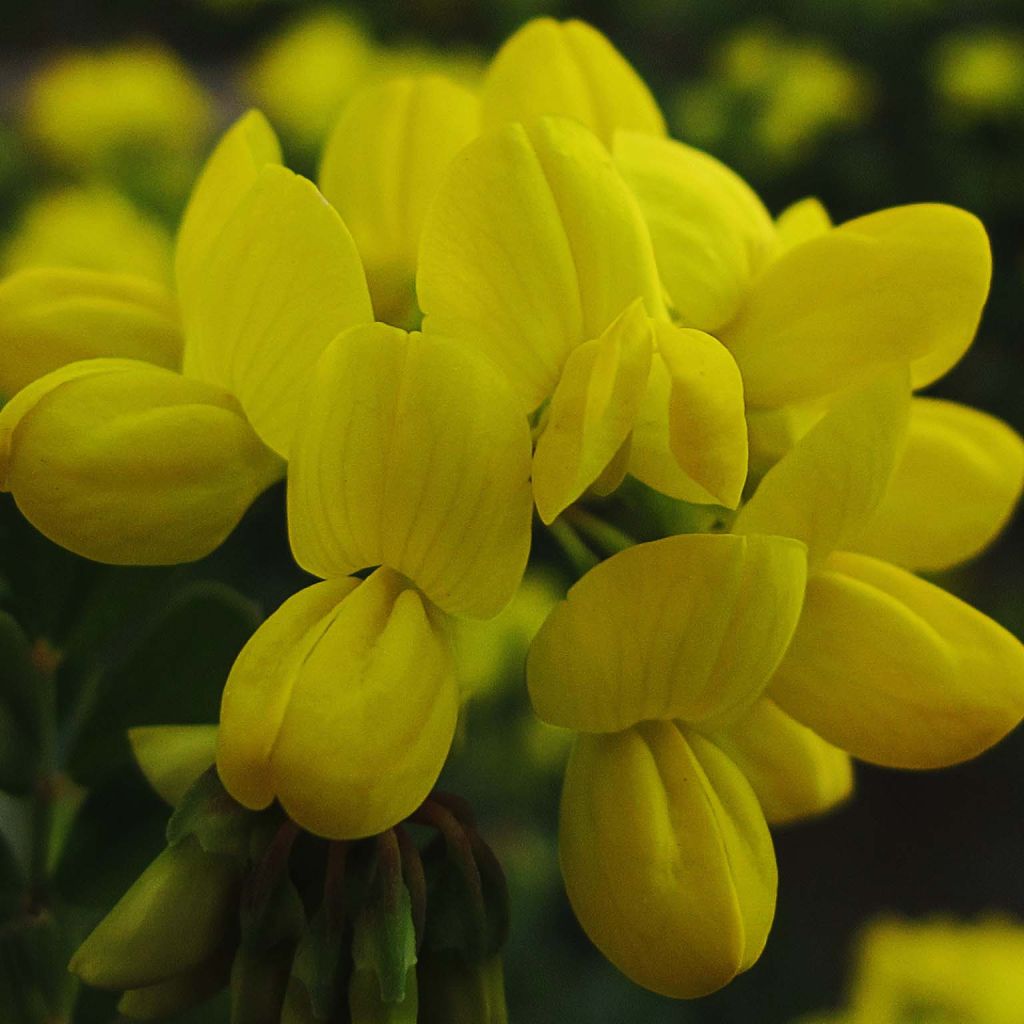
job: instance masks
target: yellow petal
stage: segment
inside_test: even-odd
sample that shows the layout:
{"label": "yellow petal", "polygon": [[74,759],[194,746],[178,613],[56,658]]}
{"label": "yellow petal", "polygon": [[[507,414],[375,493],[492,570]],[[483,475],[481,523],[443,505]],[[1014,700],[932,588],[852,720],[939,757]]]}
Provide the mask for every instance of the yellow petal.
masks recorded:
{"label": "yellow petal", "polygon": [[732,508],[738,505],[747,474],[747,438],[742,379],[733,357],[717,340],[701,331],[661,323],[656,326],[657,346],[671,379],[668,407],[668,436],[669,448],[678,466],[702,488],[711,502]]}
{"label": "yellow petal", "polygon": [[791,204],[779,215],[775,222],[776,232],[779,248],[783,251],[824,234],[834,226],[825,207],[817,198],[809,197]]}
{"label": "yellow petal", "polygon": [[994,417],[960,404],[932,399],[915,399],[911,404],[907,444],[879,506],[852,548],[914,570],[935,571],[946,569],[981,552],[1005,526],[1021,494],[1024,483],[1024,441],[1011,427]]}
{"label": "yellow petal", "polygon": [[567,769],[560,816],[560,858],[568,895],[582,927],[606,957],[635,982],[661,994],[678,998],[695,998],[722,987],[756,960],[764,945],[774,912],[777,876],[771,839],[756,797],[740,772],[714,745],[667,722],[647,722],[615,735],[579,737]]}
{"label": "yellow petal", "polygon": [[505,42],[492,61],[483,85],[482,112],[485,127],[494,127],[508,121],[531,122],[544,115],[571,116],[585,125],[609,145],[617,128],[660,135],[665,133],[664,119],[650,91],[634,69],[599,31],[578,20],[561,22],[545,17],[528,22]]}
{"label": "yellow petal", "polygon": [[553,611],[531,644],[526,673],[536,714],[549,723],[587,732],[614,732],[643,720],[678,718],[695,722],[754,701],[780,660],[799,617],[805,578],[804,545],[782,538],[690,534],[637,545],[614,556],[588,572]]}
{"label": "yellow petal", "polygon": [[830,393],[890,363],[913,363],[914,386],[921,386],[939,377],[956,362],[972,341],[988,290],[992,261],[984,228],[972,215],[951,206],[923,204],[883,210],[845,223],[783,253],[757,278],[736,318],[716,333],[731,348],[743,373],[748,403],[758,407],[773,407]]}
{"label": "yellow petal", "polygon": [[221,139],[206,163],[193,189],[178,232],[175,256],[175,275],[180,299],[186,308],[190,303],[193,292],[203,278],[203,267],[211,246],[243,197],[256,180],[263,165],[281,163],[280,147],[273,130],[261,112],[250,110],[235,122]]}
{"label": "yellow petal", "polygon": [[249,807],[258,808],[269,805],[275,794],[270,758],[296,681],[306,660],[332,621],[341,603],[359,584],[358,579],[345,577],[307,587],[288,599],[260,627],[240,653],[233,667],[223,692],[216,753],[218,772],[225,786],[235,799]]}
{"label": "yellow petal", "polygon": [[894,370],[836,405],[765,475],[750,501],[742,508],[732,527],[735,533],[772,533],[798,538],[807,544],[812,566],[858,534],[880,503],[904,444],[910,399],[906,373]]}
{"label": "yellow petal", "polygon": [[261,439],[281,456],[287,455],[296,416],[315,362],[330,340],[349,325],[372,322],[373,314],[360,259],[348,229],[311,183],[280,166],[266,166],[209,249],[201,285],[196,288],[187,318],[186,372],[226,388],[237,396]]}
{"label": "yellow petal", "polygon": [[829,396],[824,399],[816,399],[809,402],[788,405],[773,409],[750,409],[747,413],[747,422],[749,453],[749,475],[757,481],[762,477],[795,446],[798,441],[816,424],[836,401],[836,396]]}
{"label": "yellow petal", "polygon": [[833,554],[824,569],[810,576],[804,612],[788,652],[770,686],[769,693],[785,711],[855,757],[889,766],[931,769],[972,758],[999,740],[1024,717],[1024,648],[1010,633],[957,598],[895,566],[856,553]]}
{"label": "yellow petal", "polygon": [[396,573],[380,568],[367,581],[341,580],[316,585],[290,599],[260,628],[238,658],[224,692],[217,764],[227,790],[243,804],[256,808],[267,805],[275,794],[293,820],[309,831],[332,838],[356,838],[384,831],[417,808],[432,787],[448,753],[458,712],[458,690],[448,641],[438,613]]}
{"label": "yellow petal", "polygon": [[552,399],[545,425],[536,445],[533,466],[533,494],[542,520],[549,524],[598,479],[629,436],[646,389],[650,371],[653,330],[642,303],[638,300],[597,339],[583,343],[570,354]]}
{"label": "yellow petal", "polygon": [[418,244],[424,215],[453,156],[478,133],[478,101],[470,91],[436,74],[397,78],[361,91],[348,104],[328,139],[319,174],[319,186],[350,228],[364,263],[377,319],[401,325],[416,302],[413,292]]}
{"label": "yellow petal", "polygon": [[296,559],[305,569],[324,578],[383,564],[405,574],[435,603],[447,612],[489,617],[509,602],[523,574],[530,544],[530,440],[528,424],[511,392],[484,361],[460,345],[377,324],[346,331],[332,344],[320,362],[295,443],[288,488],[290,538]]}
{"label": "yellow petal", "polygon": [[168,725],[136,727],[127,731],[135,759],[150,785],[170,806],[176,806],[195,781],[213,764],[215,759],[217,727],[213,725]]}
{"label": "yellow petal", "polygon": [[529,412],[552,395],[569,352],[578,344],[598,337],[636,298],[642,298],[650,315],[660,316],[664,306],[650,242],[639,208],[599,141],[581,126],[565,119],[544,118],[529,133],[520,125],[510,125],[479,138],[458,155],[441,185],[424,224],[417,284],[425,331],[473,343],[506,374]]}
{"label": "yellow petal", "polygon": [[847,799],[852,792],[853,774],[849,755],[828,743],[811,730],[786,714],[770,698],[764,697],[737,719],[710,734],[708,738],[737,766],[754,789],[769,824],[781,824],[821,814]]}
{"label": "yellow petal", "polygon": [[3,484],[28,520],[48,538],[76,553],[100,561],[117,564],[171,564],[193,560],[208,554],[226,538],[256,496],[280,475],[282,465],[253,432],[234,398],[221,390],[158,367],[130,360],[98,359],[71,364],[30,384],[0,412],[0,454]]}
{"label": "yellow petal", "polygon": [[754,277],[772,253],[776,242],[772,219],[754,191],[736,174],[710,155],[676,141],[624,132],[616,136],[614,151],[617,166],[639,200],[651,234],[662,279],[678,315],[686,325],[713,332],[734,316]]}
{"label": "yellow petal", "polygon": [[138,359],[174,369],[181,361],[181,336],[173,299],[162,286],[136,276],[60,268],[39,268],[21,271],[0,282],[0,394],[10,397],[33,380],[74,361],[96,357],[120,357]]}

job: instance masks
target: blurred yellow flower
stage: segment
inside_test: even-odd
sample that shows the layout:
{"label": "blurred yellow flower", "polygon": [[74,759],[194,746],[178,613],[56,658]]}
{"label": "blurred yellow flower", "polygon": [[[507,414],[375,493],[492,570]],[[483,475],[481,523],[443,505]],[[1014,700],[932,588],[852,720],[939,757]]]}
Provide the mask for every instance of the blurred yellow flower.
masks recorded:
{"label": "blurred yellow flower", "polygon": [[863,929],[856,946],[847,1006],[833,1015],[801,1019],[800,1024],[921,1024],[1024,1024],[1024,929],[1019,922],[992,916],[971,923],[942,918],[917,921],[889,918],[878,919]]}
{"label": "blurred yellow flower", "polygon": [[933,57],[934,85],[940,96],[950,108],[965,116],[980,117],[1004,114],[1020,117],[1024,101],[1024,36],[1008,32],[986,31],[951,35],[940,42]]}
{"label": "blurred yellow flower", "polygon": [[360,257],[344,224],[311,183],[281,166],[277,140],[263,117],[250,112],[225,134],[199,179],[179,230],[175,254],[176,301],[159,287],[134,276],[45,268],[24,270],[0,283],[1,387],[13,396],[0,414],[0,476],[26,518],[51,539],[84,556],[120,564],[171,564],[201,558],[222,542],[257,495],[283,474],[295,419],[311,368],[329,341],[344,327],[373,320]]}
{"label": "blurred yellow flower", "polygon": [[306,157],[318,152],[342,109],[359,88],[382,83],[395,77],[441,74],[471,89],[477,84],[484,62],[471,52],[430,49],[425,46],[404,45],[388,46],[377,43],[354,18],[328,6],[306,13],[289,23],[280,33],[263,43],[241,71],[241,88],[252,102],[264,110],[285,141]]}
{"label": "blurred yellow flower", "polygon": [[38,196],[21,212],[19,221],[6,241],[0,261],[0,268],[6,273],[35,266],[77,267],[91,270],[133,274],[166,283],[170,281],[173,261],[173,242],[169,231],[156,219],[148,215],[110,186],[96,185],[64,187]]}
{"label": "blurred yellow flower", "polygon": [[178,154],[197,154],[212,124],[210,106],[204,91],[186,66],[170,51],[153,42],[140,42],[98,51],[70,51],[42,67],[30,80],[26,98],[26,129],[50,158],[77,175],[128,156],[143,154],[148,164]]}
{"label": "blurred yellow flower", "polygon": [[674,122],[683,140],[719,151],[741,139],[750,160],[756,159],[768,168],[789,164],[802,158],[814,143],[836,130],[862,123],[871,106],[871,89],[866,74],[819,41],[789,39],[776,31],[756,26],[741,29],[721,46],[706,77],[682,86],[674,105]]}

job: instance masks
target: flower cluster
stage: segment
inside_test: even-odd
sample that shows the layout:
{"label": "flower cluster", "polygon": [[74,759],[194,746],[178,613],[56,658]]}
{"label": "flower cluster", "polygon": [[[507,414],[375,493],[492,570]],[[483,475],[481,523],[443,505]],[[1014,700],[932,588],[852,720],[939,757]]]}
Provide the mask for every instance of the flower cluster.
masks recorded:
{"label": "flower cluster", "polygon": [[[221,781],[236,802],[256,811],[277,802],[299,827],[334,840],[383,834],[426,800],[449,753],[460,706],[451,639],[457,619],[494,617],[516,594],[530,555],[534,517],[563,542],[587,535],[610,556],[587,570],[547,618],[530,649],[526,678],[537,715],[578,735],[567,769],[561,814],[561,862],[572,907],[597,947],[636,982],[669,996],[696,997],[720,987],[759,958],[773,919],[777,871],[768,825],[821,813],[847,797],[851,756],[882,765],[927,769],[975,757],[1024,717],[1024,648],[998,625],[914,572],[941,570],[979,553],[1007,521],[1024,480],[1024,443],[999,420],[956,404],[912,395],[950,370],[974,339],[992,269],[985,229],[968,212],[935,203],[891,208],[835,226],[815,199],[800,201],[774,219],[747,184],[715,159],[669,137],[646,85],[604,37],[583,23],[530,22],[498,51],[477,93],[433,73],[374,83],[353,97],[327,141],[317,186],[283,168],[275,135],[259,113],[248,113],[225,134],[196,184],[176,241],[174,292],[130,275],[54,268],[23,270],[0,284],[0,388],[12,398],[0,414],[0,478],[27,518],[48,537],[83,556],[112,563],[170,564],[204,557],[224,540],[259,493],[286,476],[289,539],[297,563],[318,579],[271,614],[239,656],[225,688],[215,756]],[[634,543],[617,497],[629,489],[642,500],[711,509],[680,531]]]}

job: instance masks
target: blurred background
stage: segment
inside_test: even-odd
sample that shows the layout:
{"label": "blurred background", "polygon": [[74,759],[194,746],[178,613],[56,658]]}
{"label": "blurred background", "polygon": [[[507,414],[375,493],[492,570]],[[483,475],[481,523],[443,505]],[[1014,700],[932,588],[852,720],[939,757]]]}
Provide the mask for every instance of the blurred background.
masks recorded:
{"label": "blurred background", "polygon": [[[942,200],[979,214],[992,237],[996,278],[978,340],[966,359],[932,393],[977,405],[1024,430],[1020,341],[1024,307],[1024,8],[1019,0],[778,0],[770,6],[753,0],[418,0],[315,5],[292,0],[188,0],[153,5],[126,0],[51,0],[5,6],[0,41],[0,274],[37,263],[127,270],[169,281],[173,229],[195,173],[217,132],[249,104],[262,107],[281,134],[291,167],[313,175],[326,132],[352,90],[376,77],[430,67],[472,81],[500,40],[531,15],[579,16],[601,28],[649,80],[677,137],[719,156],[746,177],[775,212],[806,194],[819,196],[837,221],[897,203]],[[1024,732],[967,766],[914,775],[859,766],[855,800],[824,820],[777,831],[780,893],[776,925],[760,963],[721,993],[695,1004],[677,1004],[645,993],[625,980],[592,949],[576,925],[561,889],[553,838],[566,737],[531,720],[518,670],[525,644],[560,584],[535,577],[506,617],[503,649],[463,636],[466,680],[479,680],[443,785],[470,798],[508,873],[513,897],[513,931],[505,962],[512,1019],[520,1024],[661,1022],[781,1024],[843,1003],[856,933],[877,914],[970,919],[992,912],[1024,920]],[[58,698],[75,712],[69,786],[78,812],[66,830],[54,898],[66,920],[93,923],[160,847],[166,813],[130,762],[122,731],[134,724],[214,720],[226,669],[258,619],[302,583],[286,549],[280,490],[264,497],[228,544],[202,563],[176,570],[108,570],[54,550],[22,523],[7,501],[0,510],[0,596],[27,630],[59,637],[67,656]],[[939,581],[1021,636],[1024,631],[1024,534],[1018,522],[981,560]],[[0,849],[0,971],[25,980],[60,939],[41,926],[27,937],[18,917],[16,838]],[[113,998],[85,992],[74,1014],[76,1024],[113,1020]],[[187,1017],[193,1024],[228,1020],[223,1002]],[[9,797],[1,796],[0,821],[18,813]]]}

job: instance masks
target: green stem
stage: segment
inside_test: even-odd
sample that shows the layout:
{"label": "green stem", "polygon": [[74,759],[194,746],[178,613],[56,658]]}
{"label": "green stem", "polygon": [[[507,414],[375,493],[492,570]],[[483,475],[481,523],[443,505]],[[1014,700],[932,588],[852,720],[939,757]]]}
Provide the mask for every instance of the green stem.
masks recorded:
{"label": "green stem", "polygon": [[636,541],[623,531],[605,521],[579,505],[569,507],[562,516],[590,541],[607,555],[613,555],[635,545]]}
{"label": "green stem", "polygon": [[563,551],[575,572],[580,578],[601,561],[594,553],[582,540],[572,525],[562,516],[548,526],[548,530]]}
{"label": "green stem", "polygon": [[60,661],[60,654],[41,638],[34,644],[31,655],[38,679],[40,738],[40,755],[38,773],[32,795],[31,847],[28,878],[30,903],[34,907],[44,907],[48,898],[55,801],[58,787],[57,768],[56,682],[56,674]]}

